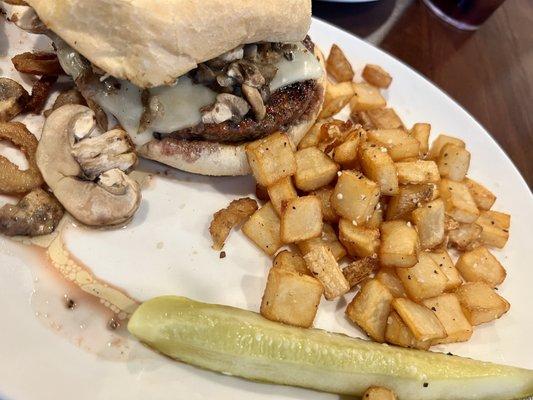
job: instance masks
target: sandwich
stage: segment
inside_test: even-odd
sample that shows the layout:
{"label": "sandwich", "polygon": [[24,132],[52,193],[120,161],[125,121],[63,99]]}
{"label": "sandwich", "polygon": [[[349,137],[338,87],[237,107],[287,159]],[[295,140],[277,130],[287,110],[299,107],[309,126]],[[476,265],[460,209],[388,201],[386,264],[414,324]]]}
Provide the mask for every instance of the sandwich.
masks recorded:
{"label": "sandwich", "polygon": [[72,77],[83,96],[95,106],[112,115],[131,138],[140,156],[192,173],[217,176],[245,175],[250,172],[245,152],[246,144],[280,131],[286,132],[296,146],[316,120],[323,104],[326,78],[323,61],[319,50],[307,35],[311,19],[311,0],[226,0],[91,0],[27,0],[48,30],[62,67]]}

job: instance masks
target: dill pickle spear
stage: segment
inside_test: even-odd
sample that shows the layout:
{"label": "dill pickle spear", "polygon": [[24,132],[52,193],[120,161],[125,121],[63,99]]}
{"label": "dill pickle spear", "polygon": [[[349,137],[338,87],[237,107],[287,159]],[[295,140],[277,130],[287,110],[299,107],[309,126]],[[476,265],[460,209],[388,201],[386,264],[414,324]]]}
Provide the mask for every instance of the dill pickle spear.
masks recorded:
{"label": "dill pickle spear", "polygon": [[394,347],[315,329],[303,329],[284,325],[267,320],[255,313],[227,306],[207,304],[176,296],[165,296],[152,299],[144,303],[135,311],[128,324],[128,330],[141,341],[162,353],[186,363],[207,369],[250,379],[279,384],[296,386],[340,394],[362,395],[369,386],[375,385],[388,387],[396,393],[399,399],[412,400],[460,400],[475,399],[492,400],[520,399],[533,395],[533,371],[429,352]]}

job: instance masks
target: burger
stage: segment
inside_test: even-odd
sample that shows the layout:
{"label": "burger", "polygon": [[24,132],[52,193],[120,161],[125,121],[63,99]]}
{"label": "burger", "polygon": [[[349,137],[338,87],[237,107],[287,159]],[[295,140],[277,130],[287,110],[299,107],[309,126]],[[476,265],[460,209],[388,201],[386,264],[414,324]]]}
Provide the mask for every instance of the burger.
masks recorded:
{"label": "burger", "polygon": [[250,172],[245,152],[245,144],[279,131],[286,132],[296,146],[316,120],[323,103],[326,77],[322,57],[318,49],[307,35],[311,19],[311,0],[265,0],[261,1],[179,0],[27,0],[48,30],[63,69],[74,79],[79,90],[89,103],[114,116],[122,128],[127,131],[141,156],[189,172],[207,175],[244,175]]}

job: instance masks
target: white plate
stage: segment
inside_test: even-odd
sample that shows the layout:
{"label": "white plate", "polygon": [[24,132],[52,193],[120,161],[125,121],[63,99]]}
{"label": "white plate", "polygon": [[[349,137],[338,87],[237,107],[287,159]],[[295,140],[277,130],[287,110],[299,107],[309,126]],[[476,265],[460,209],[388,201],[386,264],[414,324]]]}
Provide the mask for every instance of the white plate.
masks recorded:
{"label": "white plate", "polygon": [[[77,310],[68,311],[61,306],[61,294],[65,292],[63,280],[46,288],[42,284],[51,268],[43,265],[39,258],[13,245],[11,241],[0,239],[0,302],[3,311],[0,333],[0,397],[7,399],[135,399],[232,399],[338,399],[338,396],[286,387],[254,383],[201,370],[168,360],[144,348],[130,339],[103,330],[105,320],[85,298],[75,298],[80,304]],[[154,176],[143,193],[144,199],[139,213],[127,228],[110,231],[89,231],[73,228],[65,232],[68,248],[101,279],[124,289],[139,301],[161,294],[178,294],[204,301],[228,304],[258,311],[269,261],[238,232],[232,234],[226,246],[227,258],[219,259],[218,253],[211,250],[207,229],[212,214],[236,197],[248,195],[254,189],[250,178],[207,178],[176,172]],[[366,62],[380,64],[395,77],[393,85],[386,95],[408,126],[417,121],[431,122],[434,135],[443,132],[459,136],[466,141],[472,154],[471,176],[483,182],[499,196],[494,209],[510,212],[513,217],[511,237],[505,250],[495,253],[508,270],[508,278],[499,290],[512,304],[510,312],[496,322],[477,327],[471,342],[440,347],[455,354],[533,369],[530,335],[533,330],[530,287],[533,277],[529,257],[531,246],[529,233],[533,215],[533,200],[530,191],[514,166],[485,130],[457,104],[420,75],[381,51],[354,37],[321,21],[313,20],[311,36],[326,52],[332,43],[338,43],[350,57],[358,72]],[[315,326],[355,336],[362,336],[359,330],[346,321],[343,312],[346,299],[335,302],[322,302]],[[12,54],[28,47],[27,38],[11,25],[5,27]],[[0,60],[0,74],[18,77],[6,57]],[[149,162],[140,166],[146,170],[162,172],[166,170]],[[55,323],[62,324],[61,329],[48,329]],[[37,47],[46,46],[46,41],[39,39]],[[118,357],[127,361],[111,360]]]}

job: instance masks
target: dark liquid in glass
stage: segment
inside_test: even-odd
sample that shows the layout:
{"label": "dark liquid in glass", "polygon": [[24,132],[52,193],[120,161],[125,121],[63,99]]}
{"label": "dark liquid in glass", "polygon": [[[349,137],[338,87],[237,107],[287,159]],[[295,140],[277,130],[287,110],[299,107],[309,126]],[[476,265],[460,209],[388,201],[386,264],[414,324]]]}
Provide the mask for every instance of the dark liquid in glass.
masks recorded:
{"label": "dark liquid in glass", "polygon": [[445,15],[459,22],[473,26],[480,26],[505,0],[429,0],[430,3]]}

